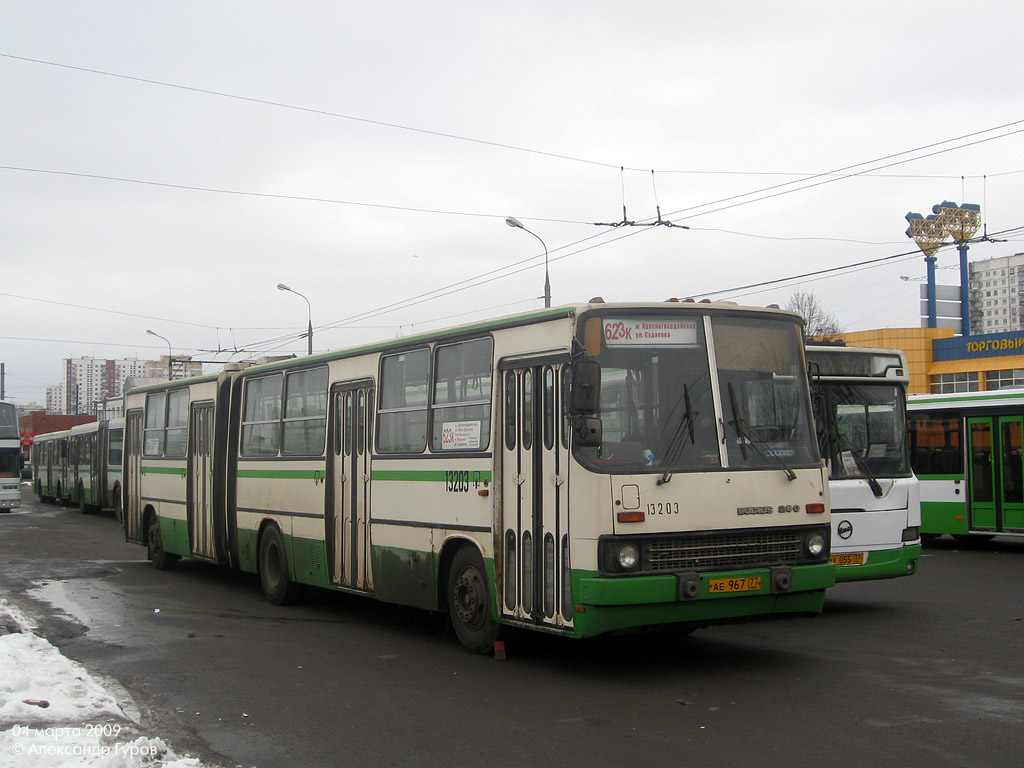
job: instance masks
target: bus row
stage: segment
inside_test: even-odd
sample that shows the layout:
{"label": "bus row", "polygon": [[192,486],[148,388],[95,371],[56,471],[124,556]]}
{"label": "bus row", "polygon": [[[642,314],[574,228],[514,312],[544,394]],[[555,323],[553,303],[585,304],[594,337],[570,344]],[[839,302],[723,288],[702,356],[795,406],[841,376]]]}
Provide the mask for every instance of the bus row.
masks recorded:
{"label": "bus row", "polygon": [[[306,584],[447,613],[463,645],[487,653],[504,626],[519,626],[581,638],[621,629],[676,624],[688,629],[757,617],[816,614],[835,579],[912,574],[920,553],[916,487],[906,459],[905,362],[894,352],[862,356],[839,347],[805,355],[800,317],[784,311],[715,303],[608,304],[596,302],[529,313],[387,342],[134,389],[126,397],[121,476],[113,482],[127,540],[145,545],[155,565],[166,569],[185,556],[257,573],[268,600],[291,603]],[[74,446],[75,434],[38,440],[37,493],[68,503],[100,504],[101,458],[113,467],[115,455],[104,449],[101,425],[90,448]],[[76,471],[48,476],[47,445],[65,440]],[[829,488],[841,500],[843,527],[834,530],[829,513]],[[810,360],[816,394],[812,401],[805,360]]]}
{"label": "bus row", "polygon": [[121,516],[121,486],[124,419],[88,423],[66,430],[35,436],[32,449],[32,481],[34,493],[45,503],[56,503],[66,506],[75,506],[84,512],[112,508]]}

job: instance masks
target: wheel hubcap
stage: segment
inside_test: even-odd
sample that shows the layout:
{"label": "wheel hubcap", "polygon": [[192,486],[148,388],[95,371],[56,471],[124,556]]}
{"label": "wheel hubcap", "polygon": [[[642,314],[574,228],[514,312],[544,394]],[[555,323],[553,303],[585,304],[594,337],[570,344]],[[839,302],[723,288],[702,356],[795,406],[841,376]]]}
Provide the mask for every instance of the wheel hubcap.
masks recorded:
{"label": "wheel hubcap", "polygon": [[456,615],[460,622],[467,625],[478,623],[482,615],[481,608],[483,604],[483,591],[482,582],[477,572],[473,569],[467,569],[460,575],[455,584],[453,604]]}

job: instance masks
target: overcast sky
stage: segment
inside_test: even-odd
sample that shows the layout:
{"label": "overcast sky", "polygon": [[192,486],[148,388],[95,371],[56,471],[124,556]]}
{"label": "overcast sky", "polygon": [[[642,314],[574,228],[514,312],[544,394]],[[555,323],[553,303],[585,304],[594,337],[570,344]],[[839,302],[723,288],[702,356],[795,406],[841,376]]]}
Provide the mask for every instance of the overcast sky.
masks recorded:
{"label": "overcast sky", "polygon": [[[846,330],[919,325],[918,292],[925,269],[920,253],[863,268],[756,289],[742,286],[913,252],[904,215],[944,201],[981,203],[989,234],[1024,227],[1024,59],[1019,52],[1024,6],[1005,2],[675,2],[533,1],[152,2],[0,0],[0,264],[0,360],[6,364],[8,400],[42,402],[70,356],[158,358],[168,347],[147,328],[169,338],[175,354],[193,354],[218,371],[222,362],[305,350],[306,303],[274,287],[282,281],[310,299],[317,351],[541,307],[544,275],[541,241],[503,221],[515,215],[548,246],[553,303],[705,296],[754,304],[785,303],[796,287],[813,291]],[[1024,252],[1020,231],[1003,242],[974,245],[971,260]],[[958,283],[956,250],[940,251],[940,283]],[[621,221],[672,221],[673,227],[596,227]]]}

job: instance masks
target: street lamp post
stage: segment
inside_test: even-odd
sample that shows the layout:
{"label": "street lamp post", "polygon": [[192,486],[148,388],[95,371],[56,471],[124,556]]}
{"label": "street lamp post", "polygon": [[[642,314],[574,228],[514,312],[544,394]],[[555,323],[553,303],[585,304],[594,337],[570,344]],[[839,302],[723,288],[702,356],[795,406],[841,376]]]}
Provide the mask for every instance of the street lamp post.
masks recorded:
{"label": "street lamp post", "polygon": [[312,356],[313,350],[313,331],[311,319],[311,306],[308,298],[304,295],[282,283],[277,283],[277,289],[279,290],[293,293],[299,296],[305,300],[307,304],[308,316],[308,327],[307,331],[308,347],[308,354]]}
{"label": "street lamp post", "polygon": [[544,248],[545,258],[545,270],[544,299],[546,308],[551,307],[551,299],[549,275],[549,260],[548,249],[545,242],[540,236],[528,229],[517,219],[513,217],[507,217],[505,221],[508,226],[521,229],[536,237],[541,243]]}
{"label": "street lamp post", "polygon": [[147,329],[145,333],[162,339],[168,344],[168,381],[173,380],[172,361],[171,345],[169,340],[165,337],[151,330]]}

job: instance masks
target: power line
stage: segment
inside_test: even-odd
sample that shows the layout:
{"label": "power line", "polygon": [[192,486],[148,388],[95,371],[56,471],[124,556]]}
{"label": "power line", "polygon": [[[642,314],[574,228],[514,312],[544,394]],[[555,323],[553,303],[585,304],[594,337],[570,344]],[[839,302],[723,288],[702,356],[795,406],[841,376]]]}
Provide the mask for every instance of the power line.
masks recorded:
{"label": "power line", "polygon": [[[695,297],[707,297],[725,293],[729,293],[779,284],[866,266],[874,266],[886,262],[901,259],[908,259],[920,255],[920,249],[909,251],[878,258],[786,277],[717,290],[692,294]],[[990,236],[995,236],[1016,233],[1022,231],[1024,227],[1015,227],[1010,229],[990,234]],[[940,246],[939,251],[954,247],[956,243],[948,243]],[[975,243],[984,242],[987,238],[977,237],[968,242]]]}
{"label": "power line", "polygon": [[[153,79],[5,53],[0,53],[0,57],[20,61],[190,92],[357,122],[388,128],[488,146],[520,152],[625,171],[649,173],[652,169],[627,166],[621,163],[612,163],[467,136],[411,126],[375,119],[341,113],[319,108],[301,106],[278,101]],[[657,172],[667,174],[702,175],[794,176],[808,178],[807,174],[791,172],[775,172],[681,169],[664,169]],[[978,178],[982,176],[909,175],[894,178],[931,178],[935,179]],[[822,174],[810,174],[810,178],[840,174],[843,169]],[[1016,122],[968,135],[976,135],[1016,124]],[[987,174],[991,177],[1007,174]],[[1020,173],[1020,170],[1006,173]]]}

